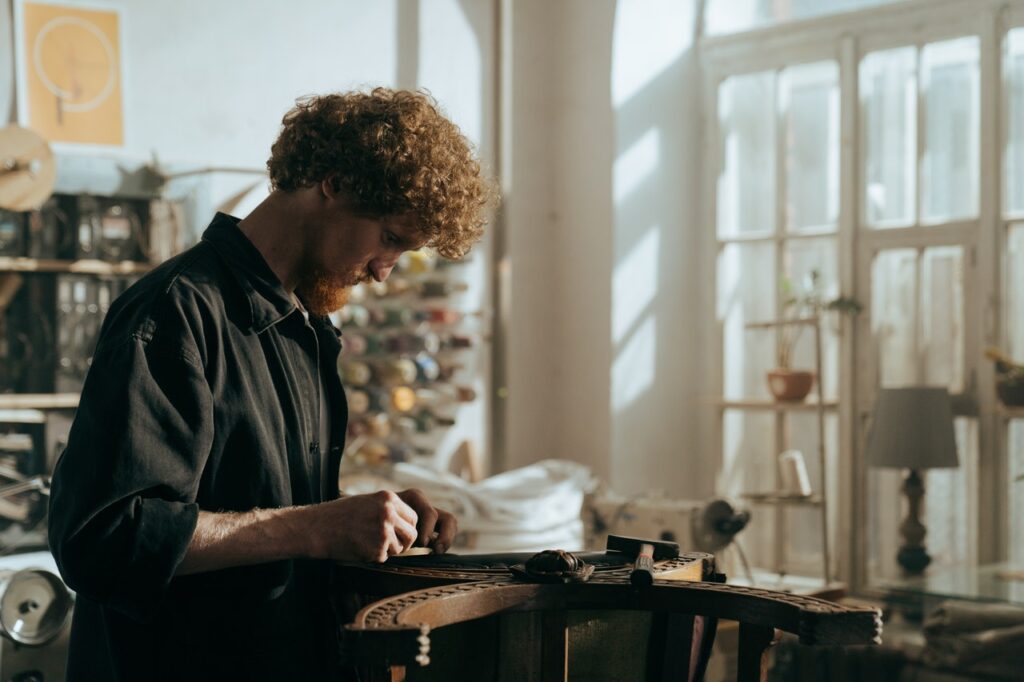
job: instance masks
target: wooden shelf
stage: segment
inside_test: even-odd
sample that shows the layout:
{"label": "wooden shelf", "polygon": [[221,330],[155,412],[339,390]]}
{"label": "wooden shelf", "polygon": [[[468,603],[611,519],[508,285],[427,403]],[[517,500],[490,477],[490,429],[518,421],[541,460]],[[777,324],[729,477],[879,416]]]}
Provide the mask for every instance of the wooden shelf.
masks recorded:
{"label": "wooden shelf", "polygon": [[[721,409],[744,410],[764,410],[780,412],[795,411],[816,411],[819,405],[818,401],[808,401],[794,402],[763,400],[742,400],[738,401],[720,401],[715,404]],[[827,411],[833,411],[838,409],[838,401],[827,401],[821,405]]]}
{"label": "wooden shelf", "polygon": [[802,325],[812,326],[817,325],[819,321],[819,317],[808,317],[804,318],[798,318],[777,320],[773,320],[748,323],[744,326],[748,329],[767,329],[787,326]]}
{"label": "wooden shelf", "polygon": [[1024,406],[1007,406],[1001,403],[998,403],[997,410],[998,414],[1003,417],[1009,419],[1024,419]]}
{"label": "wooden shelf", "polygon": [[14,257],[0,257],[0,272],[14,272],[69,273],[103,275],[124,275],[141,274],[147,272],[153,268],[152,264],[132,261],[110,262],[91,259],[81,260],[61,260]]}
{"label": "wooden shelf", "polygon": [[821,495],[814,495],[804,496],[779,492],[767,492],[763,493],[745,493],[740,495],[741,498],[757,504],[784,505],[810,506],[817,507],[821,506],[823,501]]}
{"label": "wooden shelf", "polygon": [[45,409],[76,409],[79,404],[79,393],[65,393],[63,394],[0,394],[0,409],[8,410]]}

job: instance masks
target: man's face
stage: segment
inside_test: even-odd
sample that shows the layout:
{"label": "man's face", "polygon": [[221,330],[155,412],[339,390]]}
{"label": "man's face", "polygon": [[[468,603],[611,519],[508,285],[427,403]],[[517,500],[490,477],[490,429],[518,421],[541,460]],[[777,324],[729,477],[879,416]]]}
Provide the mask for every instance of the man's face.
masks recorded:
{"label": "man's face", "polygon": [[411,216],[371,218],[358,215],[335,204],[320,217],[307,240],[296,290],[310,312],[321,316],[342,308],[348,297],[348,289],[362,282],[386,280],[403,251],[419,249],[424,243],[423,237],[417,233],[416,224]]}

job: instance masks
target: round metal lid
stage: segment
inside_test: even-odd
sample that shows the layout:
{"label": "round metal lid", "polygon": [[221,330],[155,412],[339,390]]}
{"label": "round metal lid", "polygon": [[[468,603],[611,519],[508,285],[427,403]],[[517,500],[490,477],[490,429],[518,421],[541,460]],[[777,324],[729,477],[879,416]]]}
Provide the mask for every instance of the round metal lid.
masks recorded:
{"label": "round metal lid", "polygon": [[0,627],[5,635],[17,643],[29,646],[36,646],[44,644],[56,637],[64,626],[69,615],[71,604],[71,598],[62,580],[50,572],[40,569],[24,569],[4,575],[0,574]]}

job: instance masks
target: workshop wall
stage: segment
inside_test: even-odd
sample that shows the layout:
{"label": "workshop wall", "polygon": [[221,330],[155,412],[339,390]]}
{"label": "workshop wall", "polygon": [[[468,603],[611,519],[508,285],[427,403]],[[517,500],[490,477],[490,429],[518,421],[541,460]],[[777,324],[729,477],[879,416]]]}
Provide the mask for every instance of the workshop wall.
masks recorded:
{"label": "workshop wall", "polygon": [[684,496],[703,497],[713,493],[714,457],[707,453],[707,435],[700,426],[711,413],[702,396],[701,331],[690,321],[702,319],[699,283],[711,275],[713,265],[701,261],[699,186],[701,83],[692,47],[697,3],[660,0],[595,3],[584,0],[516,0],[511,6],[511,142],[506,161],[506,212],[511,274],[511,323],[508,333],[509,401],[508,466],[519,465],[548,452],[585,462],[623,495],[657,487]]}
{"label": "workshop wall", "polygon": [[[713,267],[698,258],[700,80],[691,48],[697,1],[474,0],[294,2],[109,0],[106,4],[120,9],[124,28],[126,146],[116,153],[145,161],[154,154],[171,167],[219,166],[262,167],[284,111],[302,94],[374,85],[428,88],[479,147],[495,173],[496,139],[503,137],[504,229],[508,260],[500,272],[509,306],[505,343],[507,388],[503,425],[506,448],[494,465],[504,469],[555,456],[585,462],[623,494],[656,487],[692,497],[711,494],[713,465],[700,430],[700,331],[687,321],[702,319],[697,288]],[[0,14],[0,120],[15,120],[10,3],[2,0]],[[212,188],[211,205],[252,181],[252,177],[223,179]],[[495,77],[500,51],[508,96],[499,117]],[[496,14],[503,2],[508,16],[500,45]],[[480,272],[481,302],[489,300],[487,276]]]}

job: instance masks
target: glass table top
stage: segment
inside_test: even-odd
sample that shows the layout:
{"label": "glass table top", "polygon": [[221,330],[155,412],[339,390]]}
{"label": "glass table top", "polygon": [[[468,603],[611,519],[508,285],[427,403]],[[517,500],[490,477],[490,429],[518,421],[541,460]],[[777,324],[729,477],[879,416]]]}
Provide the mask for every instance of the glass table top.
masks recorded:
{"label": "glass table top", "polygon": [[966,566],[931,568],[921,577],[878,580],[871,585],[899,595],[957,599],[990,602],[1008,602],[1024,605],[1024,566],[1003,563],[980,566]]}

